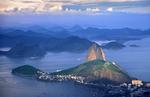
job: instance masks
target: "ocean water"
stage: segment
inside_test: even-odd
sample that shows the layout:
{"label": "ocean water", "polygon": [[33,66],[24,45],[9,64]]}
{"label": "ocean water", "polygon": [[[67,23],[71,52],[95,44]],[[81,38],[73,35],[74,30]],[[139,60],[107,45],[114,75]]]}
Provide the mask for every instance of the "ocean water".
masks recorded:
{"label": "ocean water", "polygon": [[[115,51],[111,50],[105,50],[106,53],[109,60],[114,61],[118,63],[123,68],[132,76],[140,79],[146,81],[150,81],[150,75],[149,77],[150,73],[150,38],[145,38],[145,39],[133,41],[130,41],[124,44],[128,47],[126,47],[120,50]],[[139,46],[140,47],[131,47],[128,45],[132,45],[130,44],[135,44]]]}
{"label": "ocean water", "polygon": [[[0,56],[0,97],[100,97],[103,95],[103,91],[100,89],[79,85],[72,82],[60,82],[62,83],[54,82],[53,83],[47,82],[43,82],[28,78],[22,78],[11,74],[11,70],[16,67],[21,66],[27,64],[29,64],[48,72],[52,72],[57,70],[61,70],[76,66],[77,65],[81,63],[85,62],[86,52],[80,53],[73,53],[64,52],[60,53],[48,53],[44,58],[40,59],[16,59],[8,58],[4,56]],[[104,50],[106,54],[108,60],[114,61],[116,62],[131,75],[145,81],[150,81],[150,76],[149,78],[150,72],[150,56],[149,58],[150,52],[150,38],[139,40],[134,41],[130,41],[125,44],[128,46],[123,49],[119,50]],[[140,46],[138,47],[129,47],[130,44],[135,44]]]}
{"label": "ocean water", "polygon": [[27,64],[29,64],[36,67],[41,69],[45,71],[53,72],[53,71],[66,69],[77,65],[85,61],[84,54],[85,56],[85,53],[79,54],[63,52],[64,53],[50,53],[47,55],[42,59],[11,59],[4,56],[1,56],[0,59],[0,97],[102,97],[98,95],[102,95],[104,93],[100,89],[87,87],[88,86],[82,86],[78,84],[71,82],[49,82],[44,82],[38,81],[34,79],[28,78],[24,78],[16,76],[11,74],[11,70],[16,67]]}

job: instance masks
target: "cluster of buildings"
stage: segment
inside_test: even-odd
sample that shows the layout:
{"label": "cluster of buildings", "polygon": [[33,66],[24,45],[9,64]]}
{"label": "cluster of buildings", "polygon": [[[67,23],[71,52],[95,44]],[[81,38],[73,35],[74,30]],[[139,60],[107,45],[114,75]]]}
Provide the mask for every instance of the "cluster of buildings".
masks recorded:
{"label": "cluster of buildings", "polygon": [[150,83],[146,82],[144,82],[141,80],[132,80],[131,83],[125,83],[121,84],[118,86],[114,86],[108,87],[108,90],[105,96],[103,97],[150,97]]}
{"label": "cluster of buildings", "polygon": [[131,97],[150,97],[150,83],[146,82],[142,82],[142,80],[132,80],[131,85],[133,86],[130,87],[131,93],[130,92]]}
{"label": "cluster of buildings", "polygon": [[39,71],[37,72],[38,76],[37,79],[45,81],[60,81],[58,82],[63,81],[70,81],[68,80],[75,81],[80,83],[84,83],[85,78],[80,76],[70,75],[54,75],[44,72]]}
{"label": "cluster of buildings", "polygon": [[[132,80],[131,83],[125,83],[118,85],[108,85],[106,86],[107,90],[105,94],[107,94],[103,97],[150,97],[150,83],[146,82],[144,82],[141,80]],[[37,78],[38,80],[47,81],[55,81],[59,82],[64,81],[72,81],[77,82],[83,84],[89,84],[85,81],[86,79],[84,77],[71,75],[52,75],[48,73],[40,71],[37,72],[38,76]],[[90,82],[89,85],[92,85]]]}

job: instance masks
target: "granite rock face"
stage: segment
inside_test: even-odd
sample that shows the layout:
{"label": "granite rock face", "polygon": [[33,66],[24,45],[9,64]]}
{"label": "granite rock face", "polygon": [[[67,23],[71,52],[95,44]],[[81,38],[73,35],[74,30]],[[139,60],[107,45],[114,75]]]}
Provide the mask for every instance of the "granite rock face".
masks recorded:
{"label": "granite rock face", "polygon": [[89,48],[88,52],[86,60],[87,58],[87,61],[91,61],[99,59],[106,61],[106,57],[104,52],[103,49],[95,44],[94,44]]}

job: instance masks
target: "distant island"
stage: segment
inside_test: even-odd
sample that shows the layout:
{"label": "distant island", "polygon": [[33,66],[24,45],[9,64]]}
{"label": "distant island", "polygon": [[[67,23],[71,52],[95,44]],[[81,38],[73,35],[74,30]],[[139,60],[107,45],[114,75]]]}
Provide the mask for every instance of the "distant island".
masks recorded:
{"label": "distant island", "polygon": [[132,44],[128,46],[132,47],[139,47],[141,46],[134,44]]}
{"label": "distant island", "polygon": [[28,65],[23,65],[23,66],[12,69],[12,73],[16,75],[30,77],[37,77],[37,72],[40,71],[42,71],[32,66]]}
{"label": "distant island", "polygon": [[109,42],[109,43],[102,45],[102,48],[115,50],[121,49],[125,47],[127,47],[123,44],[118,42]]}

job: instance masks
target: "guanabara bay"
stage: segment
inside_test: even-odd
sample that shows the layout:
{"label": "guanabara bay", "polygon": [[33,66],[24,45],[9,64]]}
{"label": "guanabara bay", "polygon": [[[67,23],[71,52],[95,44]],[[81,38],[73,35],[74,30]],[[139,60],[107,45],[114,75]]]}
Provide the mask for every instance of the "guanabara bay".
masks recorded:
{"label": "guanabara bay", "polygon": [[0,0],[0,97],[150,97],[150,23],[150,0]]}

